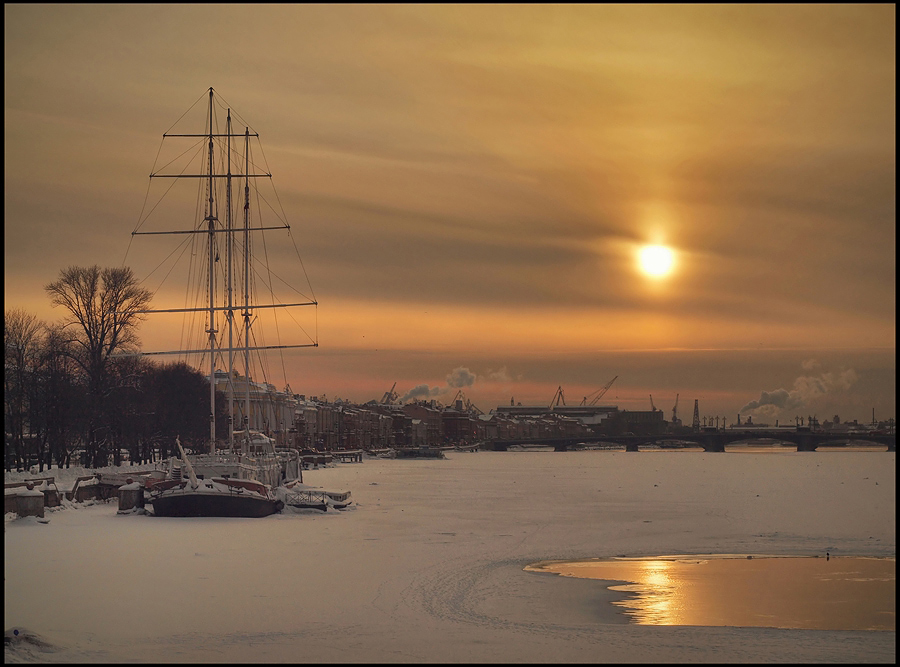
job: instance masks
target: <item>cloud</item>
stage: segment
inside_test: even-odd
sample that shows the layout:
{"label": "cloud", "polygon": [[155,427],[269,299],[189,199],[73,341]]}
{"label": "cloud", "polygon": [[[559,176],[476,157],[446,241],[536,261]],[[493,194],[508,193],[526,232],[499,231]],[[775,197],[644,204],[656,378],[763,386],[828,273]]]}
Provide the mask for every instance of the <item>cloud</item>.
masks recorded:
{"label": "cloud", "polygon": [[743,413],[758,409],[764,406],[771,406],[780,409],[789,407],[789,403],[792,403],[791,393],[785,389],[778,389],[772,392],[766,391],[761,392],[760,400],[750,402],[739,410]]}
{"label": "cloud", "polygon": [[454,388],[470,387],[475,383],[476,375],[470,372],[468,368],[462,367],[458,367],[448,374],[446,378],[448,386]]}
{"label": "cloud", "polygon": [[404,402],[415,399],[426,399],[441,395],[455,389],[460,389],[464,387],[470,387],[474,385],[477,379],[477,375],[473,373],[466,367],[457,367],[450,372],[446,377],[447,386],[444,387],[438,386],[433,387],[424,383],[418,385],[409,390],[400,398],[400,402]]}
{"label": "cloud", "polygon": [[816,369],[820,367],[820,363],[815,359],[807,359],[809,360],[804,360],[801,364],[802,369],[806,371],[811,371]]}
{"label": "cloud", "polygon": [[[759,399],[749,402],[740,409],[741,414],[748,413],[761,416],[776,417],[784,410],[795,410],[807,407],[824,395],[848,390],[859,379],[857,374],[852,368],[837,373],[826,371],[817,376],[805,375],[795,379],[791,390],[781,388],[771,391],[762,391]],[[805,360],[801,365],[805,371],[820,366],[816,360]]]}
{"label": "cloud", "polygon": [[513,379],[509,374],[507,368],[504,366],[497,370],[489,370],[487,374],[488,378],[493,381],[505,383],[509,383],[513,381]]}

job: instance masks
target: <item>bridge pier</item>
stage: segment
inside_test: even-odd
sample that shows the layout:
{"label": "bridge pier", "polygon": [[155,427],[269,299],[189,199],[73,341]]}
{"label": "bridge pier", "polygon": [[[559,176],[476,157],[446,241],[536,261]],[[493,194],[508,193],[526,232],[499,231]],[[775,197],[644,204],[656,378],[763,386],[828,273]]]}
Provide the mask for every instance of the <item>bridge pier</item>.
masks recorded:
{"label": "bridge pier", "polygon": [[814,442],[810,436],[806,435],[801,435],[796,439],[797,449],[798,452],[812,452],[816,451],[818,443]]}
{"label": "bridge pier", "polygon": [[705,452],[724,453],[725,451],[725,443],[718,438],[710,437],[701,437],[698,442],[703,448]]}

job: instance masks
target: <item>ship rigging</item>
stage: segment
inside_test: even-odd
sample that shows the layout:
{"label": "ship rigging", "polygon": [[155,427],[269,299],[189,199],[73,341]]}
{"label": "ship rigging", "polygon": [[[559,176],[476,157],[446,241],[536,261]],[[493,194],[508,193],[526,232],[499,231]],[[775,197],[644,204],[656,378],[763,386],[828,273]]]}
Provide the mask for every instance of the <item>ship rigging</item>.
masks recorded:
{"label": "ship rigging", "polygon": [[[260,136],[245,123],[242,133],[233,131],[232,107],[223,105],[212,86],[208,91],[205,128],[202,133],[173,131],[199,104],[202,96],[164,135],[149,181],[170,181],[161,196],[150,205],[150,186],[128,250],[137,236],[183,235],[183,242],[145,278],[145,282],[158,272],[163,276],[156,293],[182,259],[188,264],[183,307],[141,311],[154,314],[179,313],[183,315],[181,344],[174,350],[141,353],[145,355],[178,355],[196,367],[208,369],[210,383],[209,454],[217,452],[216,407],[217,363],[228,369],[225,378],[228,411],[227,448],[249,450],[251,438],[251,395],[267,385],[268,370],[263,351],[279,350],[284,371],[284,350],[318,346],[317,333],[312,335],[290,314],[306,341],[283,344],[279,341],[266,343],[262,319],[280,335],[278,314],[299,307],[318,307],[277,192],[269,198],[261,191],[260,182],[272,183],[272,173],[258,166],[252,142]],[[194,222],[187,229],[154,229],[150,222],[182,215],[169,212],[163,202],[172,199],[175,184],[186,179],[197,181]],[[276,273],[273,263],[284,262],[284,245],[273,248],[266,245],[265,232],[287,232],[307,283],[305,292],[293,287]],[[294,299],[280,301],[275,294],[275,279],[295,293]],[[170,158],[163,148],[171,142],[187,142],[187,149],[180,145]],[[273,223],[263,216],[263,203],[276,216]],[[263,375],[262,386],[251,381],[255,371]],[[182,193],[174,196],[176,206],[186,202]],[[237,376],[238,357],[243,368],[243,379]],[[220,127],[219,115],[225,110],[224,132]],[[242,187],[241,197],[234,197],[234,186]],[[258,295],[263,289],[268,293],[264,303]]]}

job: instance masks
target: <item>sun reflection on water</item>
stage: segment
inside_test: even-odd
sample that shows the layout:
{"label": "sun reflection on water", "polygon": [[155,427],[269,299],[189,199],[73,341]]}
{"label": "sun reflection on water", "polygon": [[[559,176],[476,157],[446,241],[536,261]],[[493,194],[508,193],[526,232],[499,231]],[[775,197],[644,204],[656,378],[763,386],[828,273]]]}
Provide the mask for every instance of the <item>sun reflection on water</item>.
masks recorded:
{"label": "sun reflection on water", "polygon": [[895,631],[895,560],[878,558],[833,558],[728,555],[662,556],[648,559],[636,558],[597,559],[565,562],[544,562],[529,566],[526,570],[551,572],[572,577],[606,580],[611,590],[627,594],[624,599],[612,601],[633,623],[643,625],[691,625]]}
{"label": "sun reflection on water", "polygon": [[613,590],[634,593],[636,597],[627,601],[614,601],[613,604],[624,608],[624,612],[638,624],[661,625],[679,625],[678,581],[671,576],[672,562],[661,560],[640,562],[638,571],[639,583],[609,587]]}

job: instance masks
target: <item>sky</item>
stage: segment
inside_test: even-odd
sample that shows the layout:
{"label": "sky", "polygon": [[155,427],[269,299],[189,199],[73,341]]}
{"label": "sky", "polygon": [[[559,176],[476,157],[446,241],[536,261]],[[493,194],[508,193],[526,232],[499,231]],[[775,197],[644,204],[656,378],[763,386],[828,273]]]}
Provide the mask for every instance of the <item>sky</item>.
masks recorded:
{"label": "sky", "polygon": [[[895,417],[895,10],[894,5],[5,5],[5,302],[51,321],[61,318],[42,289],[66,266],[119,265],[127,258],[140,277],[140,254],[129,247],[163,132],[213,86],[257,131],[316,300],[316,347],[287,353],[282,380],[298,393],[363,402],[380,398],[395,384],[398,395],[450,401],[459,390],[483,411],[511,403],[549,404],[559,386],[573,405],[617,378],[602,401],[630,410],[659,408],[689,420],[696,400],[701,415],[792,421],[798,416],[868,420]],[[641,270],[637,254],[646,245],[662,245],[671,251],[672,271],[656,277]],[[146,348],[165,344],[163,332],[144,322],[139,333]]]}

